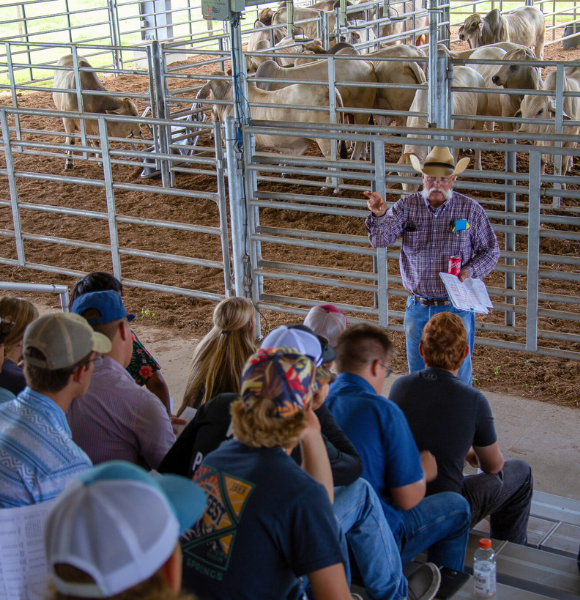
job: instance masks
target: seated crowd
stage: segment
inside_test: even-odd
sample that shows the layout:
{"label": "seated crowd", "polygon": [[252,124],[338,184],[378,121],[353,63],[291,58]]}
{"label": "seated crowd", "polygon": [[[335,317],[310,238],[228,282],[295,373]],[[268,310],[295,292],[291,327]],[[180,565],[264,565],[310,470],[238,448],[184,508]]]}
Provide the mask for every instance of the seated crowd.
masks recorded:
{"label": "seated crowd", "polygon": [[[121,283],[108,273],[92,273],[73,286],[71,312],[39,315],[33,304],[16,298],[0,297],[0,510],[52,501],[44,529],[50,599],[111,598],[230,600],[281,599],[349,600],[351,581],[360,582],[370,600],[430,600],[438,591],[441,567],[462,571],[470,527],[489,516],[492,537],[525,545],[533,485],[531,470],[525,461],[505,459],[499,448],[492,413],[485,396],[456,376],[470,349],[463,320],[450,312],[438,312],[424,327],[418,349],[426,368],[396,379],[387,399],[382,393],[396,349],[384,330],[371,324],[348,325],[345,315],[331,304],[315,306],[302,323],[279,326],[257,343],[255,309],[250,299],[235,297],[224,299],[214,309],[212,330],[197,345],[179,415],[188,407],[197,411],[189,423],[171,414],[169,391],[156,362],[129,327],[134,317],[123,304]],[[428,560],[405,577],[402,566],[425,551]],[[477,475],[463,475],[465,462],[480,468]],[[176,438],[176,426],[186,426]]]}

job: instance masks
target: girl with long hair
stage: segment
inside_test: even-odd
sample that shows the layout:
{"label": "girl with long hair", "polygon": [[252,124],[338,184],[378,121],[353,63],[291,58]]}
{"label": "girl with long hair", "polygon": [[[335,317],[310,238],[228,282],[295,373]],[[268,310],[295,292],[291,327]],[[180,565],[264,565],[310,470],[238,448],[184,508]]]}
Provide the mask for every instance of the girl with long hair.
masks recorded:
{"label": "girl with long hair", "polygon": [[192,359],[189,377],[178,417],[186,407],[198,408],[220,393],[229,392],[236,393],[240,391],[240,378],[245,362],[255,351],[255,309],[251,300],[243,297],[231,297],[223,300],[215,307],[213,315],[213,328],[201,341],[197,347]]}

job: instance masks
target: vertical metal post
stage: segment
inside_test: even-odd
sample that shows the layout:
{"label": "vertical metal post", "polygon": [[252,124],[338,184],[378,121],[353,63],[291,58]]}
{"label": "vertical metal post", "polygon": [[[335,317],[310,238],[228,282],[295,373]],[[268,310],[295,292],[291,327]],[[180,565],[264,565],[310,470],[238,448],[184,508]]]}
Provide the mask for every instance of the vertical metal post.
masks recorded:
{"label": "vertical metal post", "polygon": [[[249,240],[249,259],[248,276],[251,292],[252,301],[257,304],[261,300],[263,292],[263,277],[255,273],[259,267],[262,256],[261,251],[261,242],[255,237],[259,226],[259,208],[251,203],[255,197],[255,192],[257,188],[257,172],[248,168],[252,164],[255,151],[255,138],[243,126],[243,138],[244,144],[243,161],[243,166],[245,174],[245,189],[246,207],[248,219],[247,230],[247,236]],[[257,334],[259,337],[261,330],[261,325],[258,323]]]}
{"label": "vertical metal post", "polygon": [[25,267],[25,257],[20,215],[18,203],[18,198],[13,157],[10,142],[10,134],[6,110],[2,109],[0,112],[0,120],[5,157],[11,204],[14,230],[18,264]]}
{"label": "vertical metal post", "polygon": [[[508,151],[506,154],[506,160],[505,164],[506,172],[513,173],[517,172],[516,160],[517,156],[515,151]],[[509,213],[516,213],[516,192],[505,192],[505,210]],[[516,248],[516,234],[507,232],[505,234],[505,250],[509,252],[515,252]],[[505,290],[516,290],[516,278],[515,273],[507,271],[505,274]],[[505,311],[505,326],[515,327],[516,323],[516,315],[515,311]],[[504,300],[506,304],[515,305],[516,301],[515,297],[505,296]],[[505,262],[506,266],[515,266],[516,262],[514,258],[506,257]],[[516,220],[508,218],[504,221],[507,226],[516,226]],[[517,180],[508,180],[505,185],[514,186],[517,184]]]}
{"label": "vertical metal post", "polygon": [[[19,5],[22,15],[22,21],[24,32],[25,40],[27,51],[28,65],[32,64],[31,53],[30,49],[29,40],[28,23],[25,8],[25,4],[24,2]],[[33,70],[32,68],[29,68],[29,74],[31,82],[34,79]]]}
{"label": "vertical metal post", "polygon": [[248,122],[250,115],[245,113],[249,110],[249,106],[246,100],[248,97],[246,64],[245,57],[242,48],[241,25],[241,13],[236,13],[236,18],[232,17],[231,24],[232,60],[232,72],[234,92],[234,114],[236,119],[241,122]]}
{"label": "vertical metal post", "polygon": [[[555,134],[563,134],[563,129],[564,95],[564,88],[565,80],[564,63],[560,63],[557,67],[556,82],[556,103],[555,126]],[[562,166],[563,158],[561,154],[555,154],[553,158],[554,160],[554,175],[562,176]],[[553,208],[560,208],[561,197],[553,197]],[[563,142],[559,141],[554,143],[554,148],[562,148]],[[561,184],[558,182],[554,182],[554,189],[561,189]]]}
{"label": "vertical metal post", "polygon": [[[7,68],[10,84],[12,99],[12,103],[14,107],[18,107],[18,102],[16,85],[11,50],[11,45],[9,42],[5,42]],[[22,139],[21,132],[20,115],[14,113],[14,117],[16,136],[17,141]],[[17,147],[17,152],[22,152],[22,147]]]}
{"label": "vertical metal post", "polygon": [[449,97],[449,58],[446,54],[442,53],[437,56],[437,75],[436,98],[435,115],[437,127],[443,129],[449,129],[451,125],[449,116],[452,111],[452,104]]}
{"label": "vertical metal post", "polygon": [[67,23],[69,38],[69,43],[71,44],[73,43],[72,28],[71,18],[70,13],[69,0],[65,0],[65,7],[66,13]]}
{"label": "vertical metal post", "polygon": [[[107,4],[109,15],[110,28],[111,46],[118,47],[122,46],[121,42],[120,25],[118,11],[118,6],[116,0],[108,0]],[[115,48],[112,52],[114,66],[118,69],[122,67],[122,56],[120,56],[120,52]]]}
{"label": "vertical metal post", "polygon": [[104,117],[99,117],[98,122],[100,141],[106,197],[111,251],[112,256],[113,274],[117,279],[121,281],[121,268],[118,235],[116,217],[116,212],[113,183],[110,152],[106,121]]}
{"label": "vertical metal post", "polygon": [[321,21],[322,39],[322,44],[324,49],[327,50],[329,49],[330,38],[329,31],[329,24],[328,13],[321,11],[320,16]]}
{"label": "vertical metal post", "polygon": [[241,156],[237,149],[237,125],[233,117],[227,117],[225,121],[226,165],[227,169],[230,213],[230,221],[232,241],[232,252],[235,296],[249,296],[248,291],[245,287],[248,250],[247,209],[243,196],[243,184],[240,166]]}
{"label": "vertical metal post", "polygon": [[378,305],[379,321],[379,325],[386,328],[388,325],[388,284],[387,261],[387,247],[376,248],[377,268]]}
{"label": "vertical metal post", "polygon": [[[77,100],[77,104],[79,113],[84,113],[84,103],[81,84],[81,76],[79,66],[78,50],[76,45],[71,45],[71,52],[73,59],[73,68],[75,75],[75,88]],[[87,147],[86,126],[85,118],[79,118],[82,147]],[[83,151],[83,159],[88,161],[88,152]]]}
{"label": "vertical metal post", "polygon": [[535,150],[530,150],[529,171],[529,197],[528,220],[528,250],[527,283],[526,330],[526,351],[537,351],[538,317],[539,275],[540,226],[541,151]]}
{"label": "vertical metal post", "polygon": [[[151,43],[152,51],[152,59],[154,75],[155,89],[155,95],[158,118],[163,119],[168,119],[165,95],[165,90],[163,78],[164,68],[161,44],[154,39]],[[159,125],[158,129],[159,149],[162,154],[169,154],[169,141],[170,131],[167,125]],[[161,158],[160,161],[160,168],[163,187],[170,187],[170,181],[169,160]]]}
{"label": "vertical metal post", "polygon": [[438,71],[438,58],[437,41],[438,21],[437,0],[429,0],[430,4],[429,11],[429,34],[428,81],[428,123],[437,123],[437,117],[436,112],[440,98],[438,98],[438,89],[439,83],[437,79]]}
{"label": "vertical metal post", "polygon": [[221,121],[215,121],[213,128],[213,133],[215,142],[216,164],[216,171],[218,202],[218,209],[221,234],[220,238],[221,242],[222,258],[224,274],[224,283],[227,297],[235,295],[232,287],[232,283],[228,236],[228,228],[226,198],[224,170],[224,160],[222,144],[222,138]]}
{"label": "vertical metal post", "polygon": [[[335,59],[333,55],[329,55],[327,61],[329,88],[329,113],[330,123],[337,123],[336,105],[335,66]],[[331,160],[336,164],[337,156],[337,143],[333,140],[331,143]],[[335,190],[338,186],[338,178],[332,178],[332,185]]]}
{"label": "vertical metal post", "polygon": [[294,15],[294,7],[293,0],[286,0],[287,22],[287,36],[295,39]]}

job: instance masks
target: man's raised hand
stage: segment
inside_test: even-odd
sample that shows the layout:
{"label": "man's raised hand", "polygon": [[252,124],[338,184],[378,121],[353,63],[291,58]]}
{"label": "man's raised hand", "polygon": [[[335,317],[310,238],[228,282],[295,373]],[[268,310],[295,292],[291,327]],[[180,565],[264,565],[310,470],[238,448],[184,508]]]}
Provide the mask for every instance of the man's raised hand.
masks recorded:
{"label": "man's raised hand", "polygon": [[374,216],[378,217],[382,217],[386,213],[387,209],[387,205],[385,201],[381,195],[377,192],[371,192],[365,191],[364,194],[368,197],[367,204],[368,208]]}

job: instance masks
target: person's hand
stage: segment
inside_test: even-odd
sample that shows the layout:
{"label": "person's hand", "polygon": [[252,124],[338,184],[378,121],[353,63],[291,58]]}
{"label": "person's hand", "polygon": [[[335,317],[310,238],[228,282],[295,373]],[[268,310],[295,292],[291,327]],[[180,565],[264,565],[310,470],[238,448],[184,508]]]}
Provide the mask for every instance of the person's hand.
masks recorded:
{"label": "person's hand", "polygon": [[174,434],[178,435],[178,431],[175,426],[176,425],[181,425],[185,426],[188,422],[184,419],[178,418],[180,417],[171,416],[170,418],[173,429]]}
{"label": "person's hand", "polygon": [[436,460],[433,454],[429,450],[425,450],[420,453],[422,466],[424,472],[425,480],[428,482],[433,481],[437,476],[438,472]]}
{"label": "person's hand", "polygon": [[316,414],[311,401],[306,409],[307,419],[306,427],[301,437],[301,441],[303,441],[313,437],[317,437],[321,435],[321,428],[319,420]]}
{"label": "person's hand", "polygon": [[329,383],[325,383],[313,394],[312,405],[314,411],[321,407],[329,393]]}
{"label": "person's hand", "polygon": [[367,206],[370,211],[374,216],[378,217],[382,217],[386,213],[387,209],[387,205],[385,201],[381,195],[377,192],[372,192],[366,191],[362,192],[368,197]]}
{"label": "person's hand", "polygon": [[466,268],[462,268],[458,276],[459,280],[462,282],[463,282],[468,278],[470,277],[469,274],[468,270]]}
{"label": "person's hand", "polygon": [[465,459],[468,464],[472,467],[475,468],[479,468],[480,466],[478,458],[472,447],[468,452]]}

